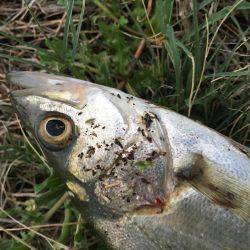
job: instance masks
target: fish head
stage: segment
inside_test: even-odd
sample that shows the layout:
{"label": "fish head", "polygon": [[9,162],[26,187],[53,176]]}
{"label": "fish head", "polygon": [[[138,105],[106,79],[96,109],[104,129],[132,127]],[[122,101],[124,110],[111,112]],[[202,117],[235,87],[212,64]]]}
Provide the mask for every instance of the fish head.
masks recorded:
{"label": "fish head", "polygon": [[[21,72],[13,72],[8,75],[8,81],[26,88],[22,90],[13,91],[10,96],[14,107],[23,124],[33,134],[49,162],[64,180],[69,188],[80,201],[89,203],[93,207],[109,213],[122,214],[126,212],[130,212],[142,207],[154,205],[160,205],[165,195],[166,168],[167,162],[165,145],[162,145],[160,140],[158,120],[152,114],[148,114],[146,109],[147,105],[124,93],[114,89],[71,78],[55,76],[41,73]],[[156,135],[148,135],[146,129],[149,124]]]}

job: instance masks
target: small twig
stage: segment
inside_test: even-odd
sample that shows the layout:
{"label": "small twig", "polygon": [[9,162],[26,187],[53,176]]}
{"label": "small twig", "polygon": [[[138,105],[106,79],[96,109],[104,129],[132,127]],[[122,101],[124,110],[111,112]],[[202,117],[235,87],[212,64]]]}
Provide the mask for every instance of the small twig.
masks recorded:
{"label": "small twig", "polygon": [[25,246],[32,250],[34,250],[36,249],[22,240],[22,239],[17,236],[13,234],[7,230],[0,226],[0,231],[2,231],[9,235],[13,238],[21,243]]}
{"label": "small twig", "polygon": [[30,231],[35,234],[43,238],[48,242],[51,247],[53,247],[50,242],[56,243],[61,245],[59,246],[63,249],[69,250],[68,249],[68,247],[56,241],[51,238],[50,238],[27,226],[13,217],[1,207],[0,206],[0,210],[6,215],[19,225]]}
{"label": "small twig", "polygon": [[[55,227],[63,227],[65,225],[74,225],[78,226],[82,223],[78,222],[70,222],[68,223],[61,223],[45,224],[39,225],[29,226],[29,228],[36,229],[48,228]],[[24,227],[21,227],[17,228],[5,228],[5,230],[10,231],[19,231],[28,229]],[[6,223],[13,223],[13,221],[12,220],[8,220],[8,221],[4,218],[7,221],[5,221],[2,219],[0,219],[0,223],[2,221]],[[0,231],[2,231],[1,228]]]}
{"label": "small twig", "polygon": [[136,59],[139,59],[140,55],[141,57],[142,52],[145,47],[146,42],[145,38],[143,38],[140,43],[134,55],[135,60]]}
{"label": "small twig", "polygon": [[63,195],[54,205],[44,216],[43,222],[47,222],[53,215],[64,203],[68,197],[68,193],[66,191]]}

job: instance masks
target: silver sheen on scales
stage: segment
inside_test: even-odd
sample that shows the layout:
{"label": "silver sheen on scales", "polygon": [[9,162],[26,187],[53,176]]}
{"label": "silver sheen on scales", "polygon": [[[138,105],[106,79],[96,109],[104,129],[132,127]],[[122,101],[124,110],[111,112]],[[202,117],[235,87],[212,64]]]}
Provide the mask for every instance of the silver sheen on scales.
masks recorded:
{"label": "silver sheen on scales", "polygon": [[34,135],[52,167],[56,170],[74,195],[74,199],[79,209],[113,249],[250,249],[250,166],[249,149],[214,131],[179,114],[118,90],[81,80],[37,72],[12,72],[7,75],[8,82],[26,88],[11,92],[11,101],[23,124]]}

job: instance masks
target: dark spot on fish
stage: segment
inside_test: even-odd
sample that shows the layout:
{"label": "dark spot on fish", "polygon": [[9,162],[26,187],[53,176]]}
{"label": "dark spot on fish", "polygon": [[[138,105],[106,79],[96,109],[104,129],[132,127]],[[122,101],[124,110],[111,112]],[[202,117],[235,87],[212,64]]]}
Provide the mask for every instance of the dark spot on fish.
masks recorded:
{"label": "dark spot on fish", "polygon": [[127,159],[132,160],[134,160],[134,152],[133,151],[129,153],[127,157]]}
{"label": "dark spot on fish", "polygon": [[94,125],[93,128],[94,129],[100,127],[100,124],[95,124],[97,125],[92,124]]}
{"label": "dark spot on fish", "polygon": [[82,159],[84,154],[83,153],[82,151],[79,155],[78,153],[78,157],[81,159]]}
{"label": "dark spot on fish", "polygon": [[97,172],[94,170],[92,170],[92,175],[95,176]]}
{"label": "dark spot on fish", "polygon": [[93,133],[90,133],[90,135],[97,137],[97,134],[95,132],[91,132]]}
{"label": "dark spot on fish", "polygon": [[79,116],[83,114],[83,112],[79,112],[78,115]]}
{"label": "dark spot on fish", "polygon": [[149,128],[151,125],[153,121],[151,117],[147,112],[143,117],[143,118],[146,128]]}
{"label": "dark spot on fish", "polygon": [[114,93],[110,93],[112,95],[116,95]]}
{"label": "dark spot on fish", "polygon": [[105,179],[105,174],[100,175],[98,178],[101,182],[102,181]]}
{"label": "dark spot on fish", "polygon": [[130,198],[128,197],[127,196],[126,200],[129,204],[130,201]]}
{"label": "dark spot on fish", "polygon": [[105,129],[105,126],[103,126],[102,129]]}
{"label": "dark spot on fish", "polygon": [[151,157],[154,158],[157,156],[157,151],[153,150],[151,154]]}
{"label": "dark spot on fish", "polygon": [[148,136],[149,137],[146,137],[149,142],[152,143],[152,137]]}
{"label": "dark spot on fish", "polygon": [[125,166],[128,162],[126,158],[125,158],[123,158],[121,159]]}
{"label": "dark spot on fish", "polygon": [[141,133],[145,138],[146,136],[144,129],[141,129]]}
{"label": "dark spot on fish", "polygon": [[201,168],[196,164],[189,165],[179,170],[176,174],[177,177],[183,180],[185,180],[190,181],[198,178],[202,176],[203,174],[203,172]]}
{"label": "dark spot on fish", "polygon": [[158,151],[153,150],[150,154],[150,156],[146,158],[146,161],[152,161],[158,156],[160,155],[156,152]]}
{"label": "dark spot on fish", "polygon": [[61,83],[57,83],[54,85],[60,86],[63,84]]}
{"label": "dark spot on fish", "polygon": [[115,138],[114,143],[123,149],[123,145],[121,143],[118,138]]}
{"label": "dark spot on fish", "polygon": [[128,101],[126,102],[129,103],[133,98],[133,96],[129,97],[131,96],[128,96],[126,97]]}
{"label": "dark spot on fish", "polygon": [[121,97],[119,93],[118,92],[117,96],[120,100],[121,98]]}
{"label": "dark spot on fish", "polygon": [[95,152],[95,148],[93,146],[89,146],[87,151],[86,154],[87,154],[86,158],[90,158]]}
{"label": "dark spot on fish", "polygon": [[210,183],[207,184],[207,185],[209,189],[213,191],[218,192],[219,188],[214,185]]}
{"label": "dark spot on fish", "polygon": [[142,176],[141,181],[146,184],[150,184],[150,181],[143,177]]}
{"label": "dark spot on fish", "polygon": [[216,203],[222,206],[224,206],[230,208],[236,208],[238,207],[236,203],[236,199],[234,194],[226,190],[220,189],[222,188],[217,187],[213,184],[212,183],[208,183],[207,186],[209,189],[215,193],[213,199]]}

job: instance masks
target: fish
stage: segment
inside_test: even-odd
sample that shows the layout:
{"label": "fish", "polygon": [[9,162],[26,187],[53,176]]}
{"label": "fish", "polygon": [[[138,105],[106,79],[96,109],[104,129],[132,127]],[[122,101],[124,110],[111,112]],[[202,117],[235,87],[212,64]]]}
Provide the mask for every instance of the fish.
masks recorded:
{"label": "fish", "polygon": [[69,77],[38,72],[12,71],[7,76],[7,83],[20,86],[25,89],[12,91],[9,98],[24,127],[33,134],[48,161],[65,183],[78,209],[109,246],[114,249],[250,249],[250,154],[248,148],[222,135],[216,131],[171,110],[113,88]]}

